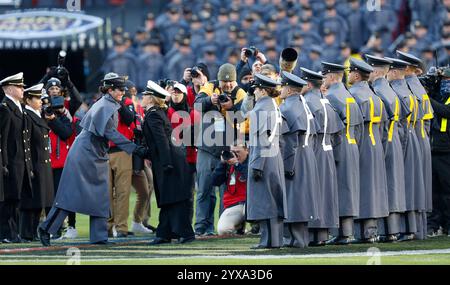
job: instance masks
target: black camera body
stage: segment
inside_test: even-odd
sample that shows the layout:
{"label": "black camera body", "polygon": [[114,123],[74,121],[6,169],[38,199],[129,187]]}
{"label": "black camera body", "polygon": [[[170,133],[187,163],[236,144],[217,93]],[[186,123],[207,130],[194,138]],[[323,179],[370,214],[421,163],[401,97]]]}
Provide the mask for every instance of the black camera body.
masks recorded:
{"label": "black camera body", "polygon": [[220,94],[218,97],[219,102],[222,103],[226,103],[229,99],[228,95],[224,94]]}
{"label": "black camera body", "polygon": [[191,76],[192,78],[196,78],[200,76],[200,72],[199,74],[200,69],[196,66],[192,68],[191,71]]}
{"label": "black camera body", "polygon": [[225,150],[223,151],[222,152],[222,156],[223,160],[227,161],[233,158],[234,156],[234,155],[231,151]]}
{"label": "black camera body", "polygon": [[175,85],[175,81],[168,79],[162,79],[158,81],[158,85],[163,88],[165,89],[167,87],[173,87]]}
{"label": "black camera body", "polygon": [[246,57],[256,57],[259,51],[258,50],[255,46],[249,46],[251,47],[245,48],[244,52]]}
{"label": "black camera body", "polygon": [[41,100],[42,100],[43,105],[42,106],[43,112],[48,116],[54,115],[56,110],[64,108],[64,102],[65,100],[63,96],[53,96],[51,97],[47,95],[44,95]]}
{"label": "black camera body", "polygon": [[421,83],[425,88],[430,96],[430,97],[434,97],[439,96],[442,77],[442,75],[446,67],[431,67],[428,72],[424,75],[419,77],[419,79]]}
{"label": "black camera body", "polygon": [[57,76],[60,78],[64,76],[63,71],[64,70],[63,68],[64,66],[67,53],[63,50],[61,50],[58,55],[58,59],[57,60],[58,64],[57,69]]}

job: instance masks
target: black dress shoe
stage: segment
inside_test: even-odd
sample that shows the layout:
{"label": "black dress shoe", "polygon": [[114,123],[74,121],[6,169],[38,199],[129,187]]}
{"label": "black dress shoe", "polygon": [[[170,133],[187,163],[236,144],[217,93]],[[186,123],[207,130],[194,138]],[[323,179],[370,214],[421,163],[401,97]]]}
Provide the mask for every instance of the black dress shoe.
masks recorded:
{"label": "black dress shoe", "polygon": [[50,246],[50,234],[42,228],[38,227],[38,235],[42,245],[46,247]]}
{"label": "black dress shoe", "polygon": [[186,237],[188,238],[182,237],[178,239],[178,243],[181,244],[187,243],[195,241],[195,236],[191,236],[193,237]]}
{"label": "black dress shoe", "polygon": [[156,238],[152,240],[149,244],[150,245],[156,245],[160,244],[171,243],[171,241],[167,239],[156,237]]}
{"label": "black dress shoe", "polygon": [[336,237],[332,239],[325,242],[328,245],[348,245],[354,243],[356,243],[356,240],[352,237]]}
{"label": "black dress shoe", "polygon": [[308,246],[312,247],[316,247],[325,246],[326,244],[326,242],[324,241],[313,241],[311,242],[310,242]]}

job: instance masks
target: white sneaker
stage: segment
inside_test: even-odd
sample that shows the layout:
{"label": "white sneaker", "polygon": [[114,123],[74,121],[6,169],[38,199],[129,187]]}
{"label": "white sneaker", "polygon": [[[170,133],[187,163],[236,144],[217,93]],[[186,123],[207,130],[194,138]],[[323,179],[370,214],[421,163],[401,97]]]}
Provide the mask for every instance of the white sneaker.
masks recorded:
{"label": "white sneaker", "polygon": [[131,232],[132,231],[134,233],[141,233],[148,234],[153,233],[153,231],[147,228],[141,223],[132,222]]}
{"label": "white sneaker", "polygon": [[78,233],[76,228],[70,227],[68,227],[66,232],[63,237],[63,239],[74,239],[78,237]]}

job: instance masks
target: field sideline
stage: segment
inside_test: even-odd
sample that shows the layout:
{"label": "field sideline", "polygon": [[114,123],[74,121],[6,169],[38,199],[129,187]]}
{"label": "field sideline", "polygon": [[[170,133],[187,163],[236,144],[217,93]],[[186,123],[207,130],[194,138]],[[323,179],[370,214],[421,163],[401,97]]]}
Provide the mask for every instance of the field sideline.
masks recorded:
{"label": "field sideline", "polygon": [[[389,244],[363,244],[344,246],[329,246],[317,248],[297,249],[262,250],[251,250],[250,247],[258,242],[259,236],[232,237],[234,236],[222,237],[202,238],[192,243],[182,245],[170,244],[150,247],[147,244],[154,235],[131,237],[111,240],[115,244],[104,246],[98,246],[90,245],[88,241],[88,217],[81,215],[77,215],[77,227],[81,238],[70,241],[57,240],[51,243],[55,246],[48,248],[44,248],[37,242],[26,244],[0,244],[0,265],[20,265],[24,264],[37,265],[45,265],[52,264],[56,265],[75,264],[88,265],[95,264],[116,265],[120,264],[179,265],[285,265],[294,264],[316,265],[357,264],[361,265],[370,264],[422,264],[426,265],[441,264],[450,265],[450,237],[444,236],[421,241],[417,241]],[[157,217],[158,211],[153,198],[151,225],[157,225]],[[134,208],[135,196],[133,192],[130,202],[130,214]]]}

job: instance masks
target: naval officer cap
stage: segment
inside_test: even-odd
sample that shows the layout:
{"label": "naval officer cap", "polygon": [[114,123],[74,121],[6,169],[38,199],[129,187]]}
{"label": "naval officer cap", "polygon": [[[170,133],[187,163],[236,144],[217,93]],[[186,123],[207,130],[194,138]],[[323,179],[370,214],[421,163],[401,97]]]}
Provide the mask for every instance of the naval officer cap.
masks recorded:
{"label": "naval officer cap", "polygon": [[282,79],[281,84],[283,86],[285,86],[302,87],[308,83],[296,75],[295,75],[286,71],[283,71],[281,75],[282,75]]}
{"label": "naval officer cap", "polygon": [[261,74],[255,74],[254,81],[252,87],[257,88],[275,88],[281,84],[275,80],[274,80],[271,78]]}
{"label": "naval officer cap", "polygon": [[398,59],[408,62],[411,65],[416,67],[420,67],[422,63],[422,60],[415,56],[411,54],[407,53],[398,50],[396,51]]}
{"label": "naval officer cap", "polygon": [[369,65],[377,67],[390,66],[392,63],[392,61],[386,58],[379,57],[367,54],[364,56],[366,57],[366,61]]}
{"label": "naval officer cap", "polygon": [[311,82],[321,82],[323,79],[324,78],[322,74],[318,73],[308,69],[302,67],[300,68],[302,72],[301,77],[303,80]]}
{"label": "naval officer cap", "polygon": [[353,58],[351,58],[350,61],[350,71],[355,71],[360,72],[365,74],[369,74],[374,71],[373,70],[372,66],[371,66],[365,62],[364,61]]}
{"label": "naval officer cap", "polygon": [[322,63],[322,74],[324,75],[330,73],[344,73],[346,67],[342,65],[328,62],[323,62],[322,60],[321,65]]}
{"label": "naval officer cap", "polygon": [[21,72],[14,75],[7,77],[0,81],[0,85],[3,86],[13,85],[16,86],[25,86],[24,81],[23,72]]}
{"label": "naval officer cap", "polygon": [[408,63],[408,62],[398,59],[395,58],[385,57],[387,59],[391,61],[392,61],[390,68],[393,69],[404,69],[411,64]]}
{"label": "naval officer cap", "polygon": [[159,98],[164,99],[171,96],[170,93],[153,81],[149,80],[147,83],[147,84],[146,88],[144,92],[141,93],[144,95],[152,95]]}
{"label": "naval officer cap", "polygon": [[42,90],[44,86],[44,84],[42,83],[35,85],[29,88],[24,90],[24,96],[27,97],[37,97],[41,98],[42,94]]}

